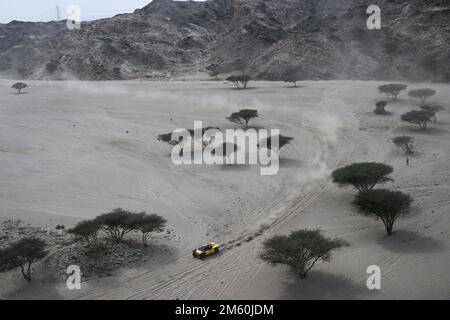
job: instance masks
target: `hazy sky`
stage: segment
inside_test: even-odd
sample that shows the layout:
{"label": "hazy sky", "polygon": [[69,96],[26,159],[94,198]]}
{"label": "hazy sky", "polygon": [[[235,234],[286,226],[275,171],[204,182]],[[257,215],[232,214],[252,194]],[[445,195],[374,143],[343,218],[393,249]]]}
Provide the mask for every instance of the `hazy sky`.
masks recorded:
{"label": "hazy sky", "polygon": [[133,12],[136,8],[141,8],[151,2],[151,0],[0,0],[0,23],[7,23],[13,20],[28,21],[45,21],[56,20],[57,14],[56,6],[60,7],[60,15],[62,19],[67,17],[66,9],[71,5],[78,5],[81,9],[81,16],[82,20],[89,20],[112,16],[119,13]]}

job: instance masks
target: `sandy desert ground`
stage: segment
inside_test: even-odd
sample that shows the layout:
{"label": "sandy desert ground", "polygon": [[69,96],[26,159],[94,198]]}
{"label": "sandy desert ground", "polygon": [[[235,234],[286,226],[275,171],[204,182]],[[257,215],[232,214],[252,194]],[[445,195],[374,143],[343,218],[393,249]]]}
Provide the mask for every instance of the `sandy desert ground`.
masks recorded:
{"label": "sandy desert ground", "polygon": [[[95,299],[450,299],[450,86],[441,84],[410,84],[408,89],[426,87],[436,89],[438,94],[429,101],[442,103],[448,110],[438,114],[438,122],[425,131],[399,120],[402,112],[418,108],[418,102],[402,94],[397,102],[388,106],[392,116],[376,116],[371,113],[375,102],[386,98],[377,91],[378,82],[337,81],[300,83],[298,88],[275,82],[252,82],[249,90],[238,90],[221,82],[30,82],[25,94],[17,95],[10,88],[12,81],[0,80],[0,220],[15,218],[40,226],[71,225],[84,218],[92,217],[117,207],[160,214],[168,219],[168,226],[176,230],[177,237],[165,244],[174,248],[175,254],[156,256],[140,268],[122,270],[110,277],[84,283],[81,291],[69,291],[64,284],[22,286],[9,296],[14,298]],[[170,147],[156,140],[157,135],[178,128],[191,128],[195,119],[209,126],[234,127],[224,117],[244,107],[258,108],[261,116],[253,124],[263,127],[280,129],[282,134],[295,137],[294,141],[282,151],[281,169],[277,176],[260,176],[258,167],[238,166],[174,166],[170,158]],[[331,182],[330,173],[337,167],[359,161],[382,161],[395,167],[394,182],[385,186],[408,192],[415,199],[412,212],[398,221],[396,236],[387,238],[381,221],[359,214],[350,203],[355,193],[351,188],[340,188]],[[264,238],[302,228],[321,228],[326,236],[346,239],[351,246],[337,250],[331,263],[318,264],[306,280],[301,281],[287,268],[270,266],[257,259]],[[216,240],[227,247],[220,255],[201,261],[191,258],[192,249],[208,240]],[[407,168],[403,153],[393,146],[392,137],[406,134],[416,137],[416,154]],[[382,290],[372,292],[366,288],[366,267],[376,264],[382,269]]]}

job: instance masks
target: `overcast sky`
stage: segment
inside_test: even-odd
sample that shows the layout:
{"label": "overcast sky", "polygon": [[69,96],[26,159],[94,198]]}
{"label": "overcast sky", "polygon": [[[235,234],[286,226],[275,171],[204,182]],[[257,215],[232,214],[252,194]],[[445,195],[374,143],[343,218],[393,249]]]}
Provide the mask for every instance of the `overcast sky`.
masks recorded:
{"label": "overcast sky", "polygon": [[7,23],[13,20],[26,21],[45,21],[56,20],[57,16],[57,11],[56,7],[58,6],[60,11],[60,17],[63,19],[68,17],[66,10],[71,5],[78,5],[81,9],[81,16],[82,20],[90,20],[100,18],[109,17],[119,13],[133,12],[136,8],[141,8],[151,2],[151,0],[0,0],[0,23]]}

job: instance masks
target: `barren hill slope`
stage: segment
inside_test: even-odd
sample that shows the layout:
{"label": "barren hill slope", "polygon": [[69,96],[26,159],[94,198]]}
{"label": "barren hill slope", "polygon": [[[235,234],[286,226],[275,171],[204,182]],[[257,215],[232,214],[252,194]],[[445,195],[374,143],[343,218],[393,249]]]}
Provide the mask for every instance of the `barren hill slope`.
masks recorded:
{"label": "barren hill slope", "polygon": [[[15,78],[50,79],[89,79],[94,80],[151,78],[156,77],[169,78],[195,73],[219,73],[246,72],[259,79],[279,80],[285,72],[296,72],[304,79],[395,79],[449,81],[450,1],[356,0],[211,0],[203,2],[185,1],[155,0],[148,5],[130,14],[118,15],[112,18],[83,23],[80,30],[67,30],[64,21],[44,23],[11,22],[0,26],[0,76]],[[370,31],[366,28],[367,7],[372,4],[378,4],[382,11],[382,29]]]}

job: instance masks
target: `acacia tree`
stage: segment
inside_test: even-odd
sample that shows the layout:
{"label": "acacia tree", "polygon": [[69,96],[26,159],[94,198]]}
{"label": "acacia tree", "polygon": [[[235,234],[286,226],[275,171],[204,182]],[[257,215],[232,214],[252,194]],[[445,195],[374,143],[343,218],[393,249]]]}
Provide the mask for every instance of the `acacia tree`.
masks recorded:
{"label": "acacia tree", "polygon": [[173,147],[178,147],[179,149],[179,155],[182,156],[183,156],[184,150],[184,143],[183,138],[184,137],[180,136],[178,141],[176,141],[172,140],[172,137],[173,133],[168,133],[166,134],[162,134],[158,135],[158,141],[160,141],[166,143],[167,143]]}
{"label": "acacia tree", "polygon": [[380,189],[376,190],[367,190],[360,193],[355,197],[354,203],[361,211],[367,214],[373,214],[381,219],[389,236],[393,236],[393,228],[394,224],[400,215],[408,213],[412,200],[410,196],[398,191],[392,191],[384,189]]}
{"label": "acacia tree", "polygon": [[118,243],[123,241],[124,236],[133,231],[138,229],[142,220],[145,215],[145,212],[139,213],[135,213],[121,209],[122,208],[118,208],[108,213],[103,214],[95,218],[94,221],[102,226],[102,230],[107,234],[110,239]]}
{"label": "acacia tree", "polygon": [[406,154],[410,155],[414,153],[412,149],[413,148],[412,145],[414,141],[414,138],[409,136],[401,136],[393,138],[393,141],[396,146],[403,149],[404,150]]}
{"label": "acacia tree", "polygon": [[381,115],[385,115],[389,113],[385,110],[385,107],[389,104],[385,101],[380,101],[376,103],[376,108],[374,112],[376,114]]}
{"label": "acacia tree", "polygon": [[289,236],[275,236],[267,240],[263,243],[264,249],[258,258],[272,265],[283,264],[290,266],[296,273],[303,280],[318,261],[325,261],[327,262],[331,260],[332,251],[338,248],[349,245],[344,240],[338,239],[328,239],[323,236],[319,230],[305,230],[292,231]]}
{"label": "acacia tree", "polygon": [[439,105],[424,105],[420,108],[426,111],[430,114],[433,121],[435,124],[437,121],[436,114],[437,112],[445,110],[445,108]]}
{"label": "acacia tree", "polygon": [[79,240],[86,241],[89,245],[96,246],[100,246],[102,242],[101,236],[106,236],[106,239],[111,240],[117,243],[123,241],[124,236],[134,231],[138,231],[142,233],[143,244],[146,245],[146,241],[148,237],[149,233],[162,229],[167,221],[161,217],[155,214],[147,215],[145,212],[135,213],[118,208],[110,212],[101,215],[92,220],[86,220],[79,223],[73,228],[69,230],[69,233],[74,234]]}
{"label": "acacia tree", "polygon": [[248,82],[252,80],[251,76],[247,75],[233,75],[229,77],[225,80],[232,82],[239,90],[242,86],[243,89],[246,89],[248,84]]}
{"label": "acacia tree", "polygon": [[4,249],[0,250],[0,272],[9,271],[19,267],[23,276],[29,283],[31,280],[32,268],[32,264],[45,257],[48,253],[45,249],[46,245],[44,241],[33,237],[24,238],[14,243],[10,246]]}
{"label": "acacia tree", "polygon": [[408,85],[400,84],[385,84],[387,85],[382,85],[378,87],[379,92],[386,94],[388,96],[392,97],[394,101],[396,101],[398,96],[399,95],[401,91],[406,90],[407,86]]}
{"label": "acacia tree", "polygon": [[[203,150],[212,142],[211,138],[213,137],[206,135],[206,133],[210,130],[220,130],[220,128],[216,127],[205,127],[207,128],[202,128],[201,135],[201,142]],[[192,139],[194,140],[196,131],[193,129],[189,129],[188,132],[189,132]]]}
{"label": "acacia tree", "polygon": [[18,91],[18,94],[20,94],[22,90],[28,87],[29,86],[25,83],[21,82],[18,82],[14,84],[13,83],[12,88]]}
{"label": "acacia tree", "polygon": [[180,137],[179,141],[173,141],[172,138],[173,133],[168,133],[166,134],[162,134],[158,135],[158,141],[164,142],[169,144],[172,146],[174,146],[182,142],[183,137]]}
{"label": "acacia tree", "polygon": [[413,90],[408,92],[408,95],[411,97],[417,98],[421,100],[422,105],[424,105],[427,98],[428,98],[435,95],[436,93],[436,91],[432,89],[416,89],[418,90]]}
{"label": "acacia tree", "polygon": [[228,120],[234,123],[238,124],[242,126],[246,129],[248,129],[248,125],[249,121],[253,119],[258,117],[259,115],[257,110],[249,109],[243,109],[238,112],[234,113],[232,113],[230,117],[226,118]]}
{"label": "acacia tree", "polygon": [[139,230],[142,234],[142,240],[143,246],[147,247],[147,240],[150,234],[150,233],[155,232],[162,231],[167,221],[167,220],[156,214],[152,214],[150,215],[146,215],[142,217],[142,219],[139,224],[138,228]]}
{"label": "acacia tree", "polygon": [[371,190],[378,184],[383,184],[394,180],[387,176],[393,172],[393,168],[390,166],[381,163],[370,162],[366,163],[355,163],[345,167],[335,170],[332,174],[333,182],[339,184],[340,186],[353,185],[358,191]]}
{"label": "acacia tree", "polygon": [[90,246],[94,247],[102,245],[99,239],[99,235],[102,228],[102,224],[97,220],[86,220],[80,222],[73,228],[67,231],[71,234],[76,235],[77,239],[85,242]]}
{"label": "acacia tree", "polygon": [[[166,134],[162,134],[158,135],[158,141],[164,142],[174,147],[177,146],[180,150],[180,156],[182,156],[184,151],[185,144],[184,137],[180,136],[178,141],[176,141],[172,140],[172,133],[168,133]],[[205,127],[207,128],[202,128],[201,135],[201,139],[200,143],[202,144],[203,151],[211,142],[211,137],[208,137],[204,134],[208,131],[213,129],[217,130],[221,130],[219,128],[215,127]],[[190,129],[186,131],[188,131],[191,138],[194,140],[196,131],[194,129]]]}
{"label": "acacia tree", "polygon": [[428,122],[432,121],[431,118],[432,118],[432,114],[425,110],[413,110],[413,111],[406,113],[401,116],[401,120],[409,123],[419,125],[421,129],[426,130],[428,125]]}

